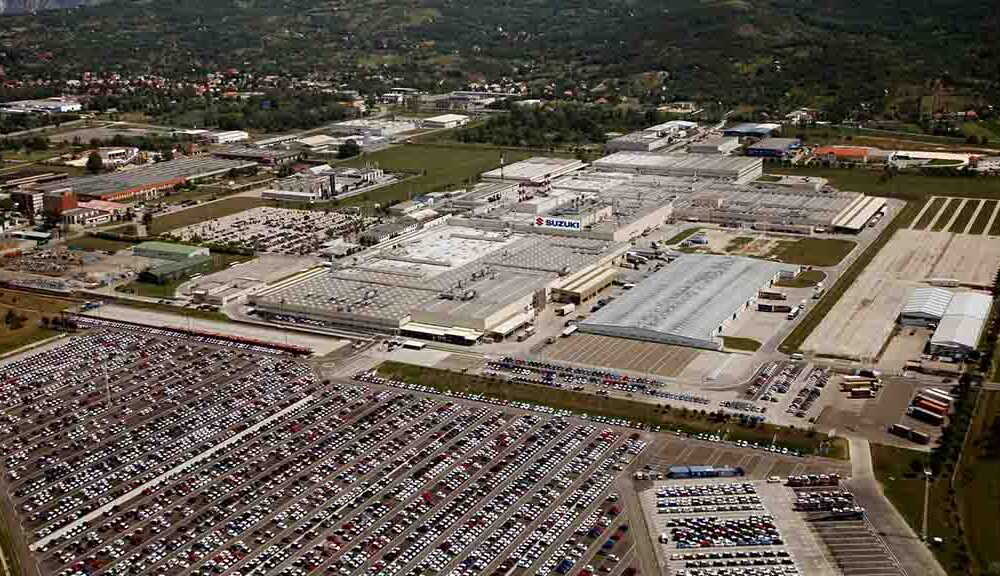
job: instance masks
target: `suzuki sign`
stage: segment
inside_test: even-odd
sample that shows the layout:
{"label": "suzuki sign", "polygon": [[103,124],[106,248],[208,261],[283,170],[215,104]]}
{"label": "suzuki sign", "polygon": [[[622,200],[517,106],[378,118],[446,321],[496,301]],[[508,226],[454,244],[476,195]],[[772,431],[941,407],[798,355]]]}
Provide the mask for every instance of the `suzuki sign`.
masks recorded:
{"label": "suzuki sign", "polygon": [[535,220],[535,226],[538,227],[554,228],[574,230],[580,230],[582,226],[580,221],[554,218],[549,218],[537,217]]}

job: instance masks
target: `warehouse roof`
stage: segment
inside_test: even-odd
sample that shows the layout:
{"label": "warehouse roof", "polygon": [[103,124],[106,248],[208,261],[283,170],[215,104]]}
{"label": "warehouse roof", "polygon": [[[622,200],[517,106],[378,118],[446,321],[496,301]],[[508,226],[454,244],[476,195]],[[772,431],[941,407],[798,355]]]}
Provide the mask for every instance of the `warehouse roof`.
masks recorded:
{"label": "warehouse roof", "polygon": [[750,150],[788,150],[797,148],[801,146],[801,140],[794,138],[767,138],[756,143],[749,147]]}
{"label": "warehouse roof", "polygon": [[971,292],[954,294],[943,317],[931,339],[931,345],[972,350],[976,348],[992,306],[992,300],[989,295]]}
{"label": "warehouse roof", "polygon": [[98,175],[75,178],[36,187],[41,191],[50,191],[70,186],[77,195],[98,196],[139,188],[151,187],[175,181],[183,181],[225,174],[230,171],[249,168],[258,165],[251,161],[223,159],[210,156],[194,156],[142,166],[129,170]]}
{"label": "warehouse roof", "polygon": [[912,317],[918,316],[926,318],[940,320],[945,314],[954,295],[952,291],[937,287],[920,287],[912,291],[903,308],[901,315]]}
{"label": "warehouse roof", "polygon": [[195,252],[203,249],[200,247],[173,243],[154,241],[148,241],[137,245],[132,249],[139,250],[173,253],[180,255],[189,255]]}
{"label": "warehouse roof", "polygon": [[734,157],[703,155],[666,155],[653,152],[640,152],[622,151],[596,160],[593,164],[596,168],[617,170],[630,169],[668,170],[682,172],[701,172],[709,173],[722,171],[738,173],[761,166],[762,161],[758,158]]}
{"label": "warehouse roof", "polygon": [[715,349],[721,348],[721,343],[717,338],[717,331],[724,322],[756,296],[758,290],[771,282],[779,271],[788,267],[772,262],[742,257],[686,254],[678,258],[670,265],[639,283],[636,287],[592,315],[580,324],[580,331],[622,337]]}
{"label": "warehouse roof", "polygon": [[586,166],[582,161],[575,159],[540,157],[533,157],[525,160],[486,172],[482,176],[489,179],[498,179],[539,183],[568,173]]}

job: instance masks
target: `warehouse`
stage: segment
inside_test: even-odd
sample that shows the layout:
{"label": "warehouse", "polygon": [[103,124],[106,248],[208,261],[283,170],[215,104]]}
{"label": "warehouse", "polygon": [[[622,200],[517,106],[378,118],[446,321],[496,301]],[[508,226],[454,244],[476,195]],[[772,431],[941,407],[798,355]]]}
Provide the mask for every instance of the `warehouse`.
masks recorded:
{"label": "warehouse", "polygon": [[654,153],[634,152],[619,152],[597,160],[593,164],[594,168],[600,171],[619,172],[629,172],[669,176],[689,176],[721,179],[741,183],[747,183],[757,179],[763,175],[763,164],[760,158],[732,157],[722,157],[703,155],[663,155]]}
{"label": "warehouse", "polygon": [[655,132],[643,131],[639,131],[614,138],[605,145],[608,152],[625,151],[654,151],[665,147],[672,141],[672,136],[662,136]]}
{"label": "warehouse", "polygon": [[209,133],[206,137],[208,141],[214,144],[228,144],[247,141],[251,138],[247,132],[235,130],[233,131],[225,131]]}
{"label": "warehouse", "polygon": [[179,261],[185,261],[209,256],[210,252],[208,248],[163,242],[153,241],[144,242],[133,247],[133,255],[139,257],[164,260]]}
{"label": "warehouse", "polygon": [[899,323],[905,326],[926,326],[937,325],[944,316],[954,295],[952,291],[937,287],[920,287],[913,290],[907,300],[900,314]]}
{"label": "warehouse", "polygon": [[74,178],[54,183],[32,186],[34,190],[45,192],[70,187],[81,200],[101,200],[118,202],[131,199],[146,199],[158,196],[160,192],[190,182],[227,175],[232,173],[254,171],[258,166],[256,162],[224,159],[207,156],[192,156],[169,161],[145,165],[126,171]]}
{"label": "warehouse", "polygon": [[423,128],[434,129],[452,129],[467,124],[470,120],[468,116],[456,114],[446,114],[424,119],[421,124]]}
{"label": "warehouse", "polygon": [[468,344],[490,333],[502,336],[531,319],[536,311],[545,306],[553,290],[569,286],[585,290],[588,284],[603,281],[594,277],[595,270],[606,270],[624,247],[588,239],[554,238],[540,235],[487,230],[444,224],[424,231],[405,242],[379,250],[370,250],[341,268],[321,269],[250,296],[255,306],[264,316],[293,316],[327,324],[382,331]]}
{"label": "warehouse", "polygon": [[744,123],[724,129],[723,135],[728,137],[745,138],[765,138],[776,135],[781,132],[781,125],[773,123]]}
{"label": "warehouse", "polygon": [[213,151],[213,155],[220,158],[239,160],[253,161],[265,166],[281,166],[293,163],[301,157],[301,153],[297,151],[292,150],[270,149],[258,148],[247,146],[232,146],[225,148]]}
{"label": "warehouse", "polygon": [[721,136],[712,136],[702,140],[692,143],[689,147],[689,152],[693,154],[720,155],[730,155],[739,149],[741,145],[738,138]]}
{"label": "warehouse", "polygon": [[379,137],[391,137],[399,134],[416,130],[418,125],[412,120],[380,118],[363,118],[340,122],[332,125],[332,129],[338,133]]}
{"label": "warehouse", "polygon": [[205,273],[211,271],[213,260],[208,255],[181,260],[164,262],[153,266],[140,273],[139,280],[143,282],[158,284],[162,285],[177,282],[197,273]]}
{"label": "warehouse", "polygon": [[887,203],[885,198],[879,197],[865,196],[850,205],[835,218],[832,224],[834,228],[842,232],[859,233],[878,214],[884,212]]}
{"label": "warehouse", "polygon": [[544,184],[558,177],[578,170],[584,167],[585,163],[577,159],[535,157],[498,168],[482,174],[482,179],[494,181],[506,181],[537,185]]}
{"label": "warehouse", "polygon": [[719,350],[723,347],[722,336],[728,326],[745,310],[752,306],[759,290],[770,287],[782,271],[795,272],[794,268],[772,262],[740,257],[684,254],[668,266],[645,279],[634,288],[601,309],[579,324],[580,332],[706,349]]}
{"label": "warehouse", "polygon": [[964,359],[976,350],[992,306],[992,298],[985,294],[968,292],[954,294],[930,341],[930,354],[950,357],[956,359]]}
{"label": "warehouse", "polygon": [[746,151],[746,156],[774,159],[785,159],[794,156],[801,148],[802,144],[799,139],[791,138],[767,138],[748,147]]}

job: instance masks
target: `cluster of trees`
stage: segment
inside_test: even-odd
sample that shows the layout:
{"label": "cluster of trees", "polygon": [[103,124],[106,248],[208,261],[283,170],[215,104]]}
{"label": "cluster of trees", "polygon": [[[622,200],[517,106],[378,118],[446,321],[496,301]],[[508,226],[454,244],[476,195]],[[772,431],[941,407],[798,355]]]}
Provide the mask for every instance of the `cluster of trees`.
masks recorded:
{"label": "cluster of trees", "polygon": [[41,115],[31,114],[18,114],[0,113],[0,134],[9,134],[26,130],[49,126],[58,127],[63,123],[79,119],[79,114],[45,114]]}
{"label": "cluster of trees", "polygon": [[624,133],[652,126],[669,120],[671,116],[653,109],[642,111],[631,108],[564,103],[540,108],[514,107],[508,112],[492,116],[485,122],[457,130],[452,136],[460,142],[486,143],[504,146],[523,146],[541,148],[551,148],[605,143],[608,133]]}
{"label": "cluster of trees", "polygon": [[357,85],[373,79],[397,78],[420,87],[455,88],[474,78],[526,80],[540,91],[618,92],[651,104],[677,99],[791,106],[819,104],[841,116],[866,104],[868,110],[881,108],[896,95],[896,86],[924,88],[931,81],[996,100],[1000,84],[995,62],[1000,61],[1000,45],[995,38],[999,17],[994,0],[950,0],[812,3],[806,11],[798,0],[768,0],[757,2],[707,2],[703,0],[652,0],[645,2],[610,2],[594,0],[541,0],[534,2],[475,2],[471,0],[396,0],[361,4],[335,0],[319,6],[315,0],[271,2],[176,0],[169,2],[112,2],[95,8],[10,18],[0,32],[5,48],[0,60],[9,76],[75,77],[87,70],[193,78],[232,68],[268,75],[332,79]]}
{"label": "cluster of trees", "polygon": [[341,104],[339,95],[318,91],[291,91],[270,93],[242,99],[234,98],[194,97],[174,100],[160,108],[147,110],[159,121],[167,124],[195,128],[215,128],[225,130],[249,130],[274,131],[311,128],[325,123],[343,120],[351,116],[354,111]]}

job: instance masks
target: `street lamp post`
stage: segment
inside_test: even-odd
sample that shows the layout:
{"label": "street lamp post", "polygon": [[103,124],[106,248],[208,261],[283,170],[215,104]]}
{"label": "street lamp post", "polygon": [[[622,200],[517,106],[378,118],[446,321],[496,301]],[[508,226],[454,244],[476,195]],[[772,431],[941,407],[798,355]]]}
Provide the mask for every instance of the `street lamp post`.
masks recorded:
{"label": "street lamp post", "polygon": [[924,469],[925,483],[925,488],[923,512],[922,525],[922,530],[921,539],[926,542],[928,539],[928,520],[929,498],[930,482],[932,473],[930,469]]}

